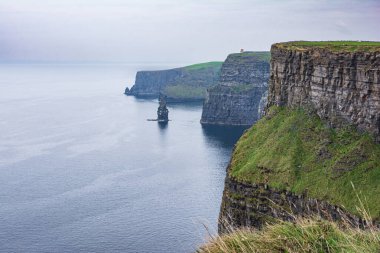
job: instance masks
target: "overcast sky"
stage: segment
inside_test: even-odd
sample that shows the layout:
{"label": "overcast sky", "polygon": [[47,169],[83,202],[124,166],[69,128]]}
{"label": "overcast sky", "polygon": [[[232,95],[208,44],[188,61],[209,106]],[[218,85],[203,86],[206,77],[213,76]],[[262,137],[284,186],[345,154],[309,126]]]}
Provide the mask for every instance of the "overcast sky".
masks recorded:
{"label": "overcast sky", "polygon": [[249,50],[269,50],[272,43],[293,40],[380,40],[380,0],[0,0],[0,61],[112,61],[135,62],[174,62],[191,63],[214,60],[224,60],[227,54],[238,51],[242,48]]}

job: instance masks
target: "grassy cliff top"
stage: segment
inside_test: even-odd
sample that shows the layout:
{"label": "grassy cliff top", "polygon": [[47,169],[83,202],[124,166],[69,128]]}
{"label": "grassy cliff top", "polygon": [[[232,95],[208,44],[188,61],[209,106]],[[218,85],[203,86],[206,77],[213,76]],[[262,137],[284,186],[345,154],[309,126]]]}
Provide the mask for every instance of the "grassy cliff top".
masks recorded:
{"label": "grassy cliff top", "polygon": [[227,57],[236,59],[243,58],[248,58],[259,61],[265,61],[269,62],[270,60],[271,55],[269,51],[255,51],[257,52],[251,51],[245,51],[247,52],[239,53],[234,53],[229,55],[229,56]]}
{"label": "grassy cliff top", "polygon": [[325,49],[336,52],[342,51],[343,52],[367,52],[380,51],[380,42],[370,41],[294,41],[292,42],[277,43],[272,46],[279,48],[286,49],[304,51],[311,49],[319,48],[321,49]]}
{"label": "grassy cliff top", "polygon": [[195,64],[188,66],[184,67],[185,69],[190,70],[196,70],[210,68],[221,68],[223,62],[215,61],[211,62],[209,62],[203,63]]}
{"label": "grassy cliff top", "polygon": [[[311,114],[301,109],[293,109],[272,107],[267,116],[259,121],[241,137],[236,146],[231,162],[229,175],[240,181],[252,183],[262,183],[278,189],[285,189],[300,194],[306,192],[311,197],[326,200],[333,204],[344,206],[347,210],[357,214],[356,206],[359,204],[355,193],[360,192],[367,201],[367,207],[372,217],[379,220],[380,216],[380,145],[375,143],[369,134],[361,134],[351,127],[343,129],[330,129],[316,114]],[[358,192],[353,191],[352,182]]]}

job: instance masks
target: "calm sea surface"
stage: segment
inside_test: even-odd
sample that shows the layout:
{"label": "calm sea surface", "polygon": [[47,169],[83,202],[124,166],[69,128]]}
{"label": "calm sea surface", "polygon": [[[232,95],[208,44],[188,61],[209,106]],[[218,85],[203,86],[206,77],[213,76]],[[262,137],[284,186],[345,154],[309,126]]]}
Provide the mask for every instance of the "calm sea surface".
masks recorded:
{"label": "calm sea surface", "polygon": [[207,238],[203,223],[215,232],[222,194],[226,167],[234,144],[241,133],[242,129],[211,128],[203,129],[199,122],[202,108],[200,104],[185,104],[169,105],[169,116],[172,120],[166,127],[145,120],[156,117],[157,101],[136,99],[122,94],[126,85],[133,83],[135,71],[139,69],[165,68],[171,66],[125,65],[16,65],[1,64],[0,69],[0,252],[191,252]]}

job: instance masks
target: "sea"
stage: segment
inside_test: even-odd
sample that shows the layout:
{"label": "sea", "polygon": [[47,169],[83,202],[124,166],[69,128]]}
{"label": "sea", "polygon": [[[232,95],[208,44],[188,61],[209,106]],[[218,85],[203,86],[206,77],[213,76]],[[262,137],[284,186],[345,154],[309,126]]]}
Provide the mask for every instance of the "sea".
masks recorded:
{"label": "sea", "polygon": [[201,127],[202,103],[181,103],[168,105],[170,122],[165,125],[146,120],[157,117],[158,99],[140,99],[123,94],[125,87],[132,87],[137,70],[164,69],[177,66],[159,63],[58,63],[1,63],[0,68],[0,252],[77,252],[168,252],[193,252],[217,231],[217,223],[227,166],[234,145],[243,132],[243,128],[213,127]]}

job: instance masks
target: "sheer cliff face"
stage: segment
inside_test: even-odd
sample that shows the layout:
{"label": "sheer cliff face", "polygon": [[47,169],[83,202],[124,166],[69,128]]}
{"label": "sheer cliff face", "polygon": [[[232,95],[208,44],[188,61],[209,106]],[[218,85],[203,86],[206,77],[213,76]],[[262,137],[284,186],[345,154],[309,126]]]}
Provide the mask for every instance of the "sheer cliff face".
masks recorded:
{"label": "sheer cliff face", "polygon": [[320,117],[327,120],[333,127],[348,123],[354,125],[359,129],[369,131],[379,140],[380,126],[380,52],[335,52],[324,49],[287,50],[275,44],[272,48],[271,72],[268,102],[268,106],[275,105],[283,105],[292,107],[301,106],[308,106],[315,110]]}
{"label": "sheer cliff face", "polygon": [[178,69],[165,70],[159,71],[141,71],[137,72],[136,77],[135,85],[131,88],[130,93],[131,95],[140,96],[147,96],[158,97],[162,89],[168,84],[173,83],[176,79],[180,78],[183,73],[182,69],[178,68]]}
{"label": "sheer cliff face", "polygon": [[221,71],[218,85],[212,88],[208,89],[205,102],[204,101],[201,124],[227,125],[252,125],[260,116],[264,107],[263,105],[266,101],[266,92],[268,88],[269,72],[269,52],[245,52],[247,53],[233,54],[229,55],[223,65]]}

